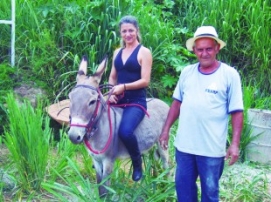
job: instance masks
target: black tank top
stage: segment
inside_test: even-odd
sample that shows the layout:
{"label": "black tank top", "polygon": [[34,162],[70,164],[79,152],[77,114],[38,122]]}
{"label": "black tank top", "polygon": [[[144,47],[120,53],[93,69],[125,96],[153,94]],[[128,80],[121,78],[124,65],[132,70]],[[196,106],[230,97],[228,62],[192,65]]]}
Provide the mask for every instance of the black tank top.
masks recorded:
{"label": "black tank top", "polygon": [[[118,84],[130,83],[140,79],[141,77],[141,66],[138,62],[137,57],[141,44],[139,44],[132,53],[124,64],[121,57],[123,48],[120,50],[115,59],[114,64],[117,72],[117,76]],[[146,91],[145,87],[140,89],[132,90],[126,90],[125,93],[124,98],[120,101],[123,103],[137,103],[141,104],[145,107],[146,104],[144,104],[146,101]]]}

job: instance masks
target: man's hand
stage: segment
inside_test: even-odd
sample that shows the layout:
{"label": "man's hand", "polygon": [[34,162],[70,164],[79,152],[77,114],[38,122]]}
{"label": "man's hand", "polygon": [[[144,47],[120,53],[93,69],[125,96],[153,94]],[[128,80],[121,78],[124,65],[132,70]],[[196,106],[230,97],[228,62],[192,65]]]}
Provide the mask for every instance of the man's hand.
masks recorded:
{"label": "man's hand", "polygon": [[162,134],[160,136],[159,140],[161,147],[165,150],[169,149],[168,148],[169,133],[167,132],[162,132]]}
{"label": "man's hand", "polygon": [[230,165],[232,165],[238,160],[239,156],[239,147],[235,145],[230,145],[230,146],[227,151],[225,158],[225,160],[230,159],[229,164]]}

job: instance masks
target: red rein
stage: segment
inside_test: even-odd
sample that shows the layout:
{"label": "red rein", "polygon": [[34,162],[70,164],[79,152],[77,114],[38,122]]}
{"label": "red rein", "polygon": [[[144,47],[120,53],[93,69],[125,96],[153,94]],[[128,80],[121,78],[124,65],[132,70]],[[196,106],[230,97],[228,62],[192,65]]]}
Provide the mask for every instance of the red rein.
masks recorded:
{"label": "red rein", "polygon": [[[112,126],[110,112],[110,105],[109,103],[107,104],[108,108],[108,116],[109,122],[110,132],[108,140],[104,148],[100,151],[94,150],[91,146],[88,140],[86,139],[88,138],[84,138],[84,142],[86,146],[89,150],[95,154],[101,154],[105,152],[108,148],[112,140]],[[146,115],[149,117],[149,115],[147,111],[140,105],[136,104],[115,104],[111,106],[121,107],[128,106],[137,106],[144,110]]]}
{"label": "red rein", "polygon": [[[98,113],[98,111],[100,107],[102,96],[100,89],[97,89],[90,86],[84,85],[78,85],[75,87],[79,87],[88,88],[92,90],[97,90],[97,91],[99,94],[98,101],[94,112],[92,117],[87,125],[78,124],[74,124],[70,123],[70,126],[82,127],[86,128],[86,134],[90,133],[93,128],[94,124],[95,126],[96,121],[98,121],[99,117],[97,119]],[[94,150],[91,146],[88,140],[88,138],[84,137],[84,142],[86,146],[92,153],[97,154],[101,154],[105,152],[108,148],[109,147],[112,140],[112,127],[110,111],[110,104],[111,103],[107,102],[102,103],[108,106],[108,107],[107,111],[108,115],[110,131],[109,137],[104,148],[100,151]],[[113,106],[117,107],[134,106],[140,107],[141,109],[145,111],[145,113],[149,118],[149,115],[145,109],[141,105],[135,104],[115,104],[111,106]]]}
{"label": "red rein", "polygon": [[111,122],[110,109],[110,105],[108,105],[108,116],[109,122],[110,132],[109,137],[104,148],[100,151],[94,150],[91,146],[88,140],[86,139],[88,138],[84,138],[84,142],[86,146],[89,150],[95,154],[101,154],[105,152],[108,148],[112,140],[112,126]]}

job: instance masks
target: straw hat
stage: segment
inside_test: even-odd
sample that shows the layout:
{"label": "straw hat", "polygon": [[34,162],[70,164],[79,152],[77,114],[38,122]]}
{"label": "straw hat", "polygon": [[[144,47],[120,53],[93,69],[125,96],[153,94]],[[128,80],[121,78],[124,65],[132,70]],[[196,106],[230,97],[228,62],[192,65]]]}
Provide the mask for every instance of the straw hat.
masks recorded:
{"label": "straw hat", "polygon": [[194,36],[193,38],[189,38],[186,42],[186,46],[189,51],[192,51],[193,49],[194,43],[197,39],[202,38],[212,38],[216,40],[220,45],[220,49],[227,45],[226,44],[225,42],[218,38],[218,35],[214,27],[210,26],[201,26],[203,27],[199,27],[194,34]]}

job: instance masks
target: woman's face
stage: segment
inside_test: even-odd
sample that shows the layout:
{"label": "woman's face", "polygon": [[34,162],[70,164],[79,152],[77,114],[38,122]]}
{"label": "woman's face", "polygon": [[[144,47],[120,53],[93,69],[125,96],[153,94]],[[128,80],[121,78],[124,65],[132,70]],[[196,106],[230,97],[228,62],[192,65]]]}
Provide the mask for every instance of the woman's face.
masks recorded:
{"label": "woman's face", "polygon": [[136,41],[137,39],[138,30],[137,29],[133,24],[129,23],[123,23],[120,28],[120,32],[122,39],[125,43],[126,44],[130,44]]}

